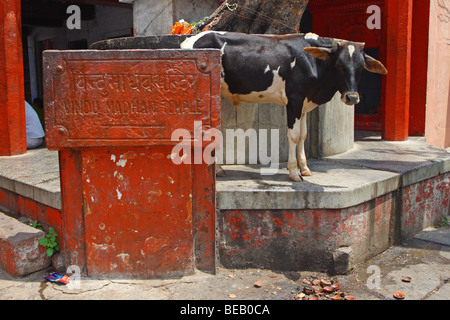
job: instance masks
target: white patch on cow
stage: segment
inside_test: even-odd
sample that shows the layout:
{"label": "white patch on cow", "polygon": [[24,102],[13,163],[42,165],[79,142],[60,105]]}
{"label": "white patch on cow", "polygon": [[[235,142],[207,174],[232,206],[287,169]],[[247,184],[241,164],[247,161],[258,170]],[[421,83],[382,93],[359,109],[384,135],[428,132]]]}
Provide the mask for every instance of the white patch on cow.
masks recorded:
{"label": "white patch on cow", "polygon": [[122,193],[117,189],[119,188],[116,189],[118,201],[119,200],[122,198]]}
{"label": "white patch on cow", "polygon": [[289,128],[288,130],[288,134],[291,141],[295,143],[296,146],[300,138],[300,119],[298,118],[296,118],[294,125],[292,129]]}
{"label": "white patch on cow", "polygon": [[306,97],[303,103],[302,114],[302,116],[307,113],[315,109],[315,108],[319,105],[311,101],[307,98]]}
{"label": "white patch on cow", "polygon": [[110,160],[112,160],[114,163],[116,160],[116,156],[113,154],[112,153]]}
{"label": "white patch on cow", "polygon": [[189,37],[180,44],[180,48],[183,49],[193,49],[193,47],[196,41],[203,37],[205,35],[211,32],[202,32],[204,33],[200,33],[197,35]]}
{"label": "white patch on cow", "polygon": [[348,48],[348,52],[349,50],[350,57],[352,57],[355,51],[355,47],[353,45],[349,45]]}
{"label": "white patch on cow", "polygon": [[296,57],[293,62],[292,61],[290,65],[291,67],[292,70],[295,66],[296,64]]}
{"label": "white patch on cow", "polygon": [[205,31],[193,36],[189,37],[180,44],[180,48],[183,49],[193,49],[195,43],[201,38],[207,34],[212,33],[224,34],[226,32],[214,31]]}
{"label": "white patch on cow", "polygon": [[307,39],[309,39],[318,40],[319,36],[317,34],[313,33],[309,32],[311,33],[307,33],[304,38]]}
{"label": "white patch on cow", "polygon": [[264,74],[270,71],[271,71],[270,67],[268,64],[265,70],[264,69]]}
{"label": "white patch on cow", "polygon": [[229,91],[229,87],[223,79],[221,79],[221,91],[222,95],[232,101],[233,105],[236,106],[240,104],[241,102],[246,103],[274,103],[285,106],[288,102],[285,90],[285,82],[279,74],[280,67],[276,70],[272,70],[273,74],[273,82],[266,90],[262,91],[253,91],[248,94],[233,94]]}
{"label": "white patch on cow", "polygon": [[225,45],[226,47],[227,43],[226,41],[220,50],[223,57],[224,53],[225,55],[224,49],[225,51]]}

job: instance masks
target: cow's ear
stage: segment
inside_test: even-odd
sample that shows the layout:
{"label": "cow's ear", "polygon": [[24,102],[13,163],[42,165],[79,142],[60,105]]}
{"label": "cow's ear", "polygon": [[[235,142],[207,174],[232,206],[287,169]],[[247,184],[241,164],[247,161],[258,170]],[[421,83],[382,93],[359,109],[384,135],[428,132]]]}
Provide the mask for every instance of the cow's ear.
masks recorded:
{"label": "cow's ear", "polygon": [[330,54],[332,53],[332,49],[331,48],[317,47],[306,47],[305,46],[304,51],[310,54],[319,59],[325,60],[330,58]]}
{"label": "cow's ear", "polygon": [[368,55],[364,53],[365,63],[365,69],[371,72],[376,73],[383,75],[385,75],[389,72],[387,70],[381,62]]}

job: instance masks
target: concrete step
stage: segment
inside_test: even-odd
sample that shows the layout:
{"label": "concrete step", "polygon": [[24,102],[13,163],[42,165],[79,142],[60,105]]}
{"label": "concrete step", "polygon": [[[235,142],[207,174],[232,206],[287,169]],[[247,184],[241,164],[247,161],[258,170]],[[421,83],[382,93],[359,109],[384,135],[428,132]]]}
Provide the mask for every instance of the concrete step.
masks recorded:
{"label": "concrete step", "polygon": [[0,211],[0,266],[11,275],[15,277],[21,277],[46,268],[51,265],[51,258],[48,256],[44,247],[39,245],[39,239],[45,237],[45,232],[39,230],[27,225],[8,215]]}

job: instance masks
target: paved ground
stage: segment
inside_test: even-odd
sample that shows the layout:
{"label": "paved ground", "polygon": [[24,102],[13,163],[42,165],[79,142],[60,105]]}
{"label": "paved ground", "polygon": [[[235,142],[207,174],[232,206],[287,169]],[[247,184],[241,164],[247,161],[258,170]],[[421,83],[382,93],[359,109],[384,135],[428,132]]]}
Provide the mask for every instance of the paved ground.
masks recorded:
{"label": "paved ground", "polygon": [[[104,280],[82,277],[79,282],[72,281],[72,287],[47,282],[43,277],[53,270],[44,270],[20,279],[13,278],[0,268],[0,300],[14,300],[18,299],[45,300],[131,299],[160,300],[227,300],[293,300],[304,288],[303,280],[310,276],[319,279],[329,276],[310,272],[279,272],[267,270],[236,270],[218,269],[217,274],[213,275],[197,272],[196,274],[177,279],[157,280]],[[359,300],[392,300],[394,292],[401,291],[406,294],[405,300],[415,299],[434,300],[450,300],[450,228],[424,231],[399,246],[392,247],[374,258],[358,266],[347,275],[331,278],[340,284],[343,291]],[[58,208],[60,204],[59,193],[59,180],[56,154],[48,152],[46,157],[40,162],[47,171],[36,166],[29,172],[13,172],[12,167],[28,167],[35,162],[35,153],[30,152],[29,157],[15,157],[14,164],[7,159],[2,160],[0,171],[6,175],[1,182],[0,186],[9,190],[20,191],[25,196]],[[398,143],[386,143],[386,149],[376,148],[371,144],[377,142],[369,137],[365,143],[351,152],[360,156],[362,151],[370,153],[365,158],[378,160],[367,165],[376,169],[390,167],[394,173],[409,173],[411,164],[435,164],[439,161],[448,167],[448,155],[428,149],[423,149],[423,145],[414,139],[408,142],[408,147],[417,151],[406,153],[400,148]],[[409,182],[418,173],[427,176],[429,167],[424,165],[405,176]],[[355,165],[347,154],[332,157],[334,161],[348,165]],[[31,192],[26,183],[30,183],[48,191],[47,193]],[[411,277],[411,283],[401,282],[404,276]],[[253,287],[256,281],[262,283],[260,288]],[[382,155],[391,160],[381,161]],[[340,183],[350,183],[348,180]]]}
{"label": "paved ground", "polygon": [[[358,266],[348,275],[331,277],[327,275],[310,272],[277,272],[266,270],[235,270],[219,269],[215,276],[199,272],[179,279],[157,280],[104,280],[82,277],[78,284],[74,281],[73,287],[51,283],[42,278],[53,270],[44,270],[20,279],[13,278],[0,268],[0,300],[30,299],[35,300],[81,300],[96,299],[109,300],[114,299],[155,300],[293,300],[304,288],[303,280],[309,277],[319,278],[329,278],[341,284],[341,291],[353,296],[358,300],[393,300],[393,293],[399,291],[406,293],[405,300],[450,300],[450,228],[431,228],[406,241],[399,246],[392,247],[374,258]],[[410,277],[412,282],[402,282],[402,277]],[[255,282],[260,282],[261,288],[254,287]]]}

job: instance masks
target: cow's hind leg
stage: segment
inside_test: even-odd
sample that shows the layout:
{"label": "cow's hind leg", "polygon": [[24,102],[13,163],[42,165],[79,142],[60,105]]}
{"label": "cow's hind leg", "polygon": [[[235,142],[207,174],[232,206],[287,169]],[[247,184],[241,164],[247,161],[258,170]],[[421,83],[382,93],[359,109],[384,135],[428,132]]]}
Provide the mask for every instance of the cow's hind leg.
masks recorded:
{"label": "cow's hind leg", "polygon": [[292,129],[288,127],[287,134],[289,146],[288,165],[287,167],[289,171],[289,177],[291,181],[298,182],[302,180],[297,164],[296,152],[297,146],[300,140],[300,119],[296,119]]}
{"label": "cow's hind leg", "polygon": [[300,169],[300,174],[303,176],[311,176],[312,174],[307,165],[307,159],[306,159],[304,143],[306,139],[307,135],[307,115],[306,113],[302,113],[302,115],[299,122],[300,122],[300,135],[299,140],[297,146],[297,157],[298,165]]}

